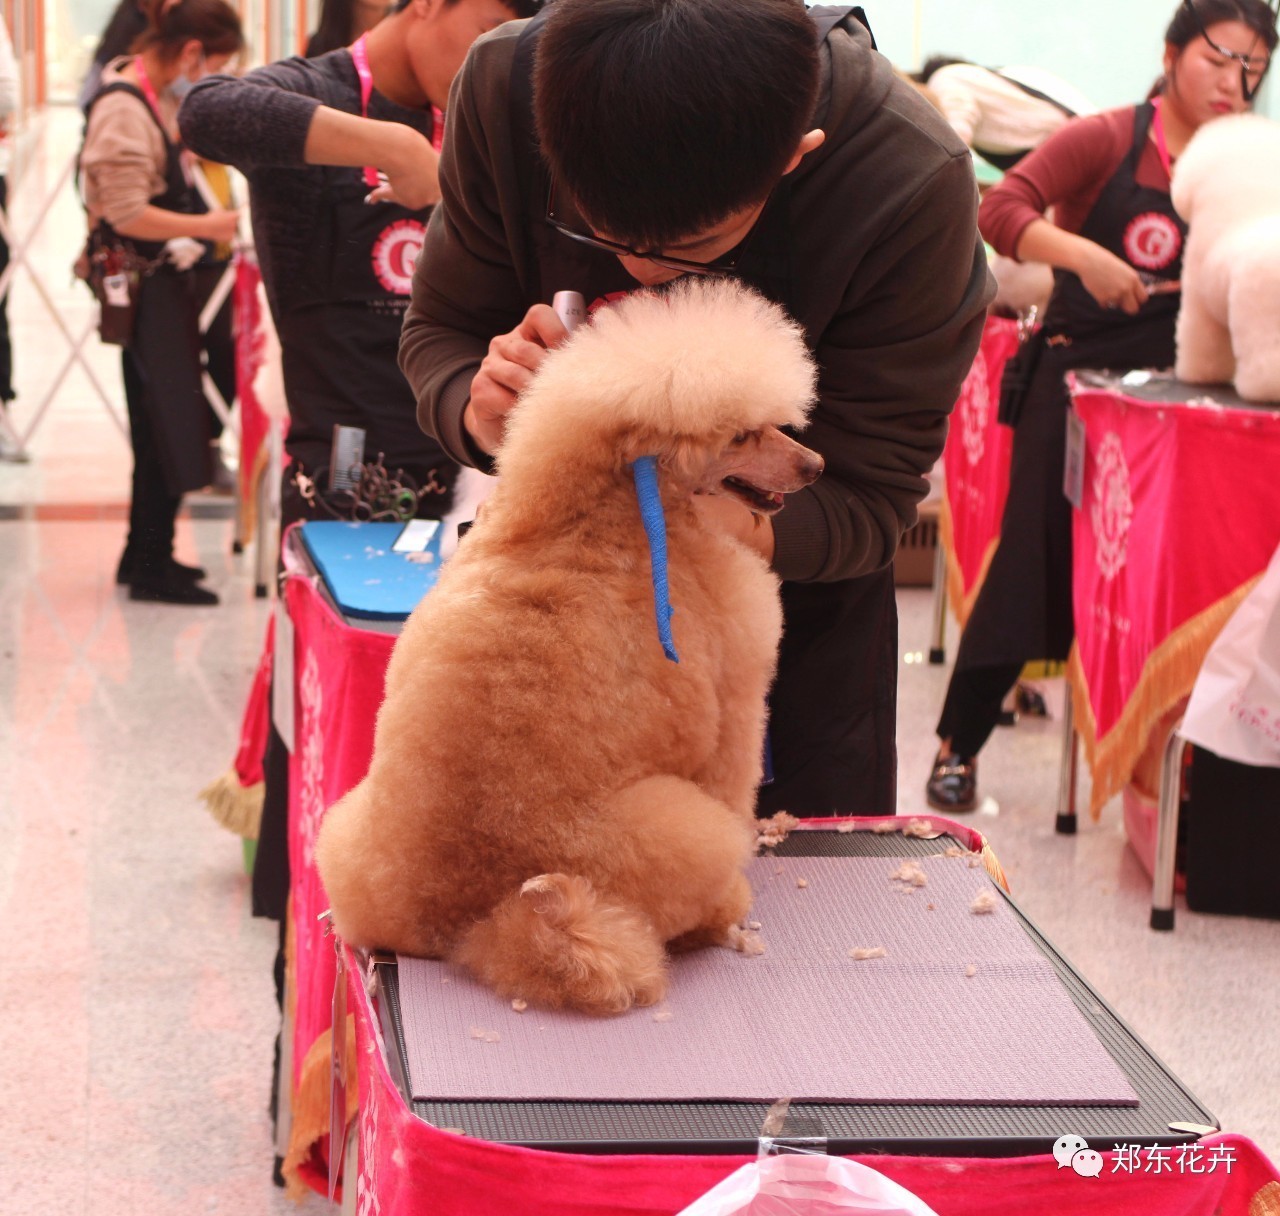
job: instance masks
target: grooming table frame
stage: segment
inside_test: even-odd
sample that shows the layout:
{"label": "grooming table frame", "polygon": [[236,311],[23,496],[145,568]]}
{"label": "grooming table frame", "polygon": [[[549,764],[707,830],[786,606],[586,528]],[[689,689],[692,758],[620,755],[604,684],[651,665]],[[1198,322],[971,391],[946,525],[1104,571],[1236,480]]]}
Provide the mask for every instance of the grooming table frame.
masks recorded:
{"label": "grooming table frame", "polygon": [[[881,1153],[920,1156],[1018,1156],[1042,1153],[1062,1134],[1082,1135],[1093,1147],[1175,1145],[1192,1142],[1218,1127],[1217,1121],[1051,945],[1011,898],[1005,897],[1032,941],[1051,963],[1073,1001],[1139,1096],[1139,1107],[793,1103],[780,1139],[825,1139],[827,1152],[842,1155]],[[769,1107],[764,1103],[707,1102],[423,1101],[410,1098],[396,963],[393,957],[378,960],[376,1000],[393,1078],[414,1114],[436,1127],[460,1129],[478,1139],[536,1149],[589,1153],[753,1154]],[[893,834],[811,830],[794,832],[774,851],[783,856],[835,855],[901,857],[932,854],[952,843],[965,848],[965,843],[946,834],[930,841]],[[1198,1130],[1173,1130],[1173,1123],[1194,1125]]]}

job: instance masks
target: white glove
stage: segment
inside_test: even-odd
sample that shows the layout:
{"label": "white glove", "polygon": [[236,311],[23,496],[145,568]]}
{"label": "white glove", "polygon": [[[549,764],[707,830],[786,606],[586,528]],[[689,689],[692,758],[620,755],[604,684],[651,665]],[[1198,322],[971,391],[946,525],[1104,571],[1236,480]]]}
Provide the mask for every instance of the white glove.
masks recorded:
{"label": "white glove", "polygon": [[164,247],[167,260],[180,270],[185,271],[195,265],[205,253],[205,247],[202,242],[188,237],[178,237],[168,240]]}

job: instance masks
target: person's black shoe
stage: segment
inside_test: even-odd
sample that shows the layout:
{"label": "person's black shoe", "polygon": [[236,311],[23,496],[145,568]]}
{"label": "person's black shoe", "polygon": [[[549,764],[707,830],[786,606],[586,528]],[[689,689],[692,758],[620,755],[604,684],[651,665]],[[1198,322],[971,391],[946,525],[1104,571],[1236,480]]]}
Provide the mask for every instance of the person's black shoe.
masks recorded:
{"label": "person's black shoe", "polygon": [[1015,686],[1014,699],[1015,707],[1018,714],[1033,717],[1048,718],[1047,702],[1041,692],[1032,685],[1020,682]]}
{"label": "person's black shoe", "polygon": [[134,601],[156,602],[185,605],[213,606],[221,602],[215,593],[194,583],[190,578],[169,572],[159,578],[135,579],[130,586],[130,599]]}
{"label": "person's black shoe", "polygon": [[977,803],[976,782],[976,759],[940,751],[935,758],[931,774],[926,785],[926,798],[930,807],[943,812],[964,812],[972,810]]}
{"label": "person's black shoe", "polygon": [[[186,565],[170,558],[165,571],[165,575],[171,575],[176,578],[183,578],[192,583],[202,580],[208,575],[203,567]],[[137,577],[136,563],[131,553],[126,549],[120,560],[115,576],[117,585],[131,585]]]}

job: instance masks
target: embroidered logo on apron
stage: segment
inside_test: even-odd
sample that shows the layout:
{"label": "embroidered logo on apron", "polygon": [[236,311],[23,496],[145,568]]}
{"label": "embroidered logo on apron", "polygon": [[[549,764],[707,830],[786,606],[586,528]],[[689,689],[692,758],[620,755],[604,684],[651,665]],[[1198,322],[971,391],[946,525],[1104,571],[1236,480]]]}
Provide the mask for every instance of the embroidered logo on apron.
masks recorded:
{"label": "embroidered logo on apron", "polygon": [[1125,253],[1130,263],[1139,268],[1155,271],[1169,267],[1179,255],[1182,243],[1182,236],[1175,222],[1169,216],[1156,212],[1147,212],[1134,218],[1126,228],[1123,239]]}
{"label": "embroidered logo on apron", "polygon": [[958,408],[960,416],[962,444],[969,466],[976,466],[982,459],[985,448],[985,436],[990,417],[990,388],[985,356],[979,351],[961,388]]}
{"label": "embroidered logo on apron", "polygon": [[1090,517],[1095,540],[1095,555],[1099,572],[1108,581],[1115,577],[1125,564],[1127,557],[1127,539],[1133,513],[1129,473],[1120,438],[1115,432],[1108,432],[1100,445],[1095,461]]}
{"label": "embroidered logo on apron", "polygon": [[385,290],[393,294],[407,296],[411,293],[412,274],[425,237],[425,226],[417,220],[403,219],[391,224],[381,232],[374,244],[371,253],[372,268],[378,281]]}

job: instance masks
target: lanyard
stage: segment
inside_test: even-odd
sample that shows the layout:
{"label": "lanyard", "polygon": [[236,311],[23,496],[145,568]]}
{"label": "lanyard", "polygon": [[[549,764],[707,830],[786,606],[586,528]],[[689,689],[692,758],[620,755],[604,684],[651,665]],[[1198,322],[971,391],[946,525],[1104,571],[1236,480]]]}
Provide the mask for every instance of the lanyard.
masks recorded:
{"label": "lanyard", "polygon": [[158,97],[155,89],[145,69],[144,62],[141,54],[134,57],[133,64],[142,92],[156,117],[162,129],[167,131],[167,127],[160,110]]}
{"label": "lanyard", "polygon": [[[370,99],[373,89],[373,80],[368,61],[365,35],[361,35],[350,48],[353,61],[359,81],[361,94],[361,116],[367,119]],[[362,171],[364,184],[372,189],[379,185],[379,176],[376,167],[365,165]]]}
{"label": "lanyard", "polygon": [[1168,150],[1162,116],[1161,99],[1157,97],[1152,101],[1152,105],[1154,113],[1152,123],[1153,132],[1161,162],[1170,181],[1172,177],[1171,159]]}
{"label": "lanyard", "polygon": [[[370,100],[373,90],[373,79],[367,56],[366,36],[362,34],[350,48],[354,66],[360,84],[361,100],[361,116],[367,119]],[[444,115],[439,109],[432,106],[432,144],[436,151],[440,150],[442,144]],[[380,183],[378,171],[374,166],[364,166],[362,170],[364,183],[371,188],[376,188]]]}

